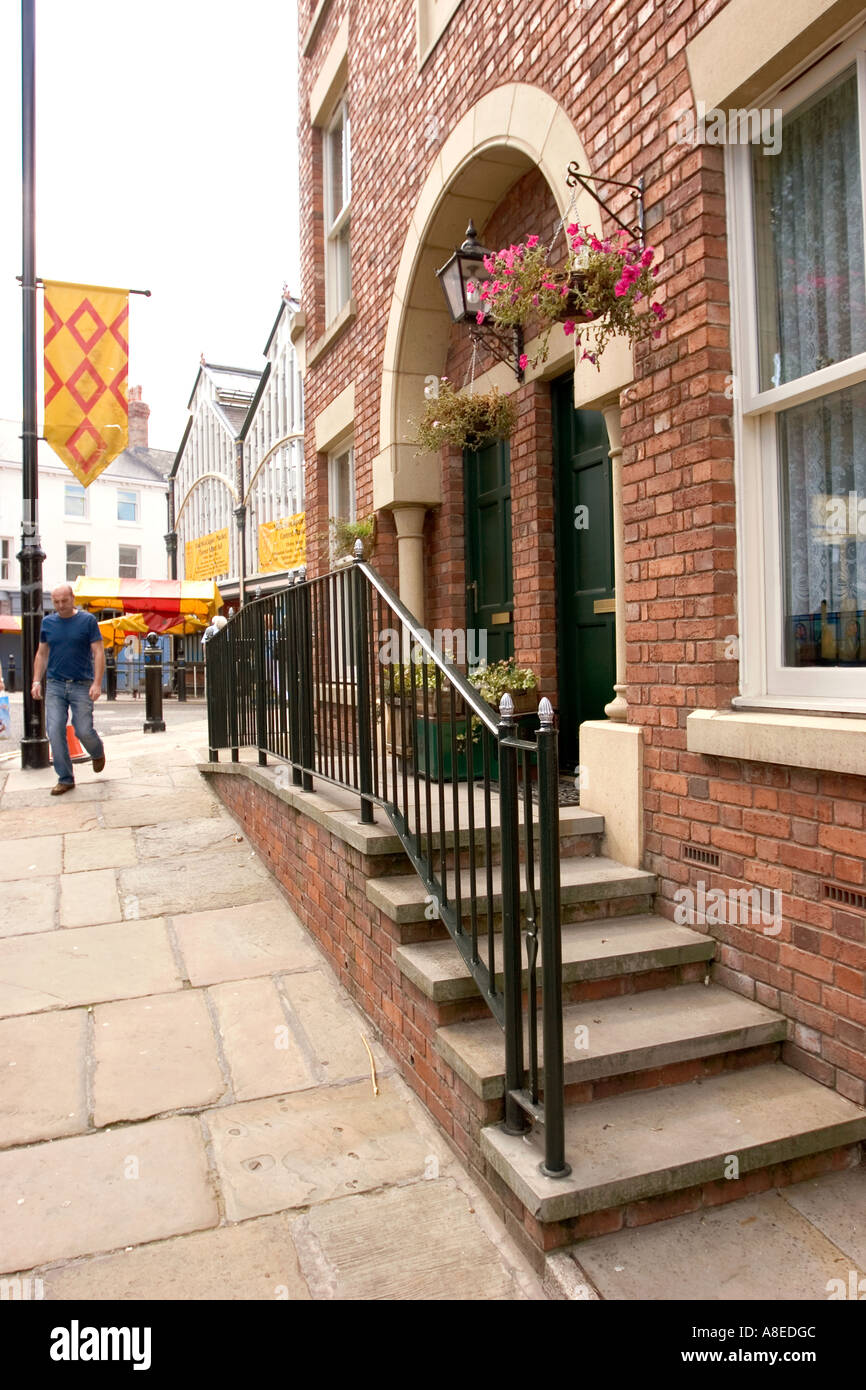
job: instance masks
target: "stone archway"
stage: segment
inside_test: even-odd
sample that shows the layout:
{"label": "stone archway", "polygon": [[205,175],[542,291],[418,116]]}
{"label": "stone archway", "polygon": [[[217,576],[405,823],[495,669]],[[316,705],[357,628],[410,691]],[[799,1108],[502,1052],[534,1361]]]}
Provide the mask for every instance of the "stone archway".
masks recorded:
{"label": "stone archway", "polygon": [[[510,187],[534,166],[543,174],[562,213],[569,204],[564,172],[573,159],[585,170],[589,164],[573,122],[549,93],[528,84],[513,83],[496,88],[480,99],[448,134],[420,192],[402,250],[393,291],[384,348],[380,408],[379,451],[373,463],[373,507],[393,510],[398,540],[400,595],[413,612],[423,617],[423,525],[426,509],[441,503],[441,469],[438,455],[417,456],[408,422],[423,409],[425,379],[443,371],[451,323],[435,273],[462,240],[470,216],[481,230]],[[596,204],[582,191],[577,200],[578,217],[590,221]]]}

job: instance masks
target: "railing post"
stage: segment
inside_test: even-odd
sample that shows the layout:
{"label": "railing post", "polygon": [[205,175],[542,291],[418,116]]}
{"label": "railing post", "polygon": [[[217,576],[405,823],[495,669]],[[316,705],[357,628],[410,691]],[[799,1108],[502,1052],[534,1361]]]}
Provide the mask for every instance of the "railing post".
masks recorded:
{"label": "railing post", "polygon": [[238,676],[236,646],[235,622],[230,621],[225,630],[227,641],[227,649],[224,660],[223,682],[227,707],[227,719],[228,739],[231,752],[231,762],[239,762]]}
{"label": "railing post", "polygon": [[503,1127],[507,1133],[523,1133],[528,1125],[524,1114],[513,1093],[524,1088],[524,1068],[522,1018],[522,970],[520,924],[520,878],[518,816],[517,749],[506,742],[515,735],[514,705],[510,695],[506,692],[500,701],[499,745],[502,920],[502,942],[504,985],[503,997],[505,1024],[505,1115]]}
{"label": "railing post", "polygon": [[[212,762],[218,762],[220,741],[217,732],[217,688],[219,684],[213,675],[213,663],[211,663],[211,672],[206,680],[205,688],[208,730],[208,759]],[[209,660],[208,653],[209,643],[205,643],[203,650],[204,665],[207,670]],[[224,721],[225,715],[224,708],[222,714]]]}
{"label": "railing post", "polygon": [[179,702],[186,702],[187,698],[186,681],[186,661],[181,653],[177,659],[175,668],[176,678],[177,698]]}
{"label": "railing post", "polygon": [[298,702],[297,728],[300,747],[299,754],[301,771],[294,777],[295,785],[300,784],[303,791],[313,791],[312,773],[306,769],[312,769],[315,749],[314,726],[312,603],[311,587],[303,581],[296,591],[297,595],[295,614],[296,648],[296,675],[295,686]]}
{"label": "railing post", "polygon": [[147,650],[145,654],[145,717],[143,732],[165,731],[166,726],[162,717],[163,711],[162,672],[162,654],[158,644],[157,633],[151,632],[147,636]]}
{"label": "railing post", "polygon": [[572,1171],[565,1159],[564,1124],[564,1074],[560,878],[558,739],[551,702],[544,697],[539,703],[538,762],[540,894],[541,903],[544,1107],[545,1158],[539,1169],[547,1177],[565,1177]]}
{"label": "railing post", "polygon": [[354,545],[353,588],[354,646],[355,651],[357,691],[356,714],[356,733],[359,759],[358,763],[361,800],[361,823],[372,824],[374,820],[373,804],[369,797],[373,791],[372,739],[371,726],[371,698],[369,670],[367,590],[360,564],[363,557],[363,545],[359,538]]}
{"label": "railing post", "polygon": [[255,606],[255,624],[254,629],[256,696],[256,738],[258,750],[258,766],[267,766],[267,697],[265,684],[267,672],[265,625],[264,621],[263,602],[259,601]]}
{"label": "railing post", "polygon": [[117,695],[117,662],[115,649],[111,646],[106,654],[105,670],[106,688],[106,700],[111,702],[116,701]]}

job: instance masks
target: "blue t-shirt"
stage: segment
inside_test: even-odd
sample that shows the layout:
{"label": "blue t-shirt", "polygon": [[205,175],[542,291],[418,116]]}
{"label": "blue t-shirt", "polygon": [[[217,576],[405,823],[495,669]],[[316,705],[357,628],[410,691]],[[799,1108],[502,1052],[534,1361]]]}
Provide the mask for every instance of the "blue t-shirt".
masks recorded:
{"label": "blue t-shirt", "polygon": [[94,679],[94,670],[91,644],[102,640],[98,625],[92,613],[78,610],[69,618],[62,618],[55,612],[44,617],[40,632],[40,642],[49,644],[49,660],[46,674],[48,679],[90,681]]}

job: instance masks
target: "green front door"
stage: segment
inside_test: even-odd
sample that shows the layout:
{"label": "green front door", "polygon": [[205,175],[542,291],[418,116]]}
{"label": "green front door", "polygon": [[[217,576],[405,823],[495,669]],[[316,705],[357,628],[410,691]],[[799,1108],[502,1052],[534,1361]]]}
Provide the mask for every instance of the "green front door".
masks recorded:
{"label": "green front door", "polygon": [[560,759],[563,767],[573,768],[578,762],[578,727],[583,721],[604,718],[604,706],[612,700],[615,675],[615,632],[611,468],[603,416],[597,412],[574,410],[572,375],[553,383],[553,418],[557,529],[559,690],[560,694]]}
{"label": "green front door", "polygon": [[492,663],[512,656],[514,651],[512,552],[511,541],[510,454],[508,442],[496,442],[481,451],[464,451],[466,563],[467,596],[466,621],[469,634],[466,653],[483,656],[485,639],[487,662]]}

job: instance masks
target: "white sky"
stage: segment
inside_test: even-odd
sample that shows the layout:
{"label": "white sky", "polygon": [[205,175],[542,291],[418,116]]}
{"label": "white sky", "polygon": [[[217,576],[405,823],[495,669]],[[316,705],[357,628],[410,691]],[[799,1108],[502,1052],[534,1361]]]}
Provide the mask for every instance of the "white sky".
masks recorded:
{"label": "white sky", "polygon": [[[264,367],[262,351],[279,307],[283,282],[298,294],[297,0],[87,0],[36,0],[37,206],[37,274],[47,278],[152,290],[152,297],[130,296],[130,385],[141,385],[150,410],[150,446],[176,450],[188,417],[186,409],[202,351],[209,362],[252,368]],[[21,271],[20,4],[2,0],[0,18],[0,418],[21,418],[21,294],[15,278]],[[40,421],[42,305],[38,309]]]}

